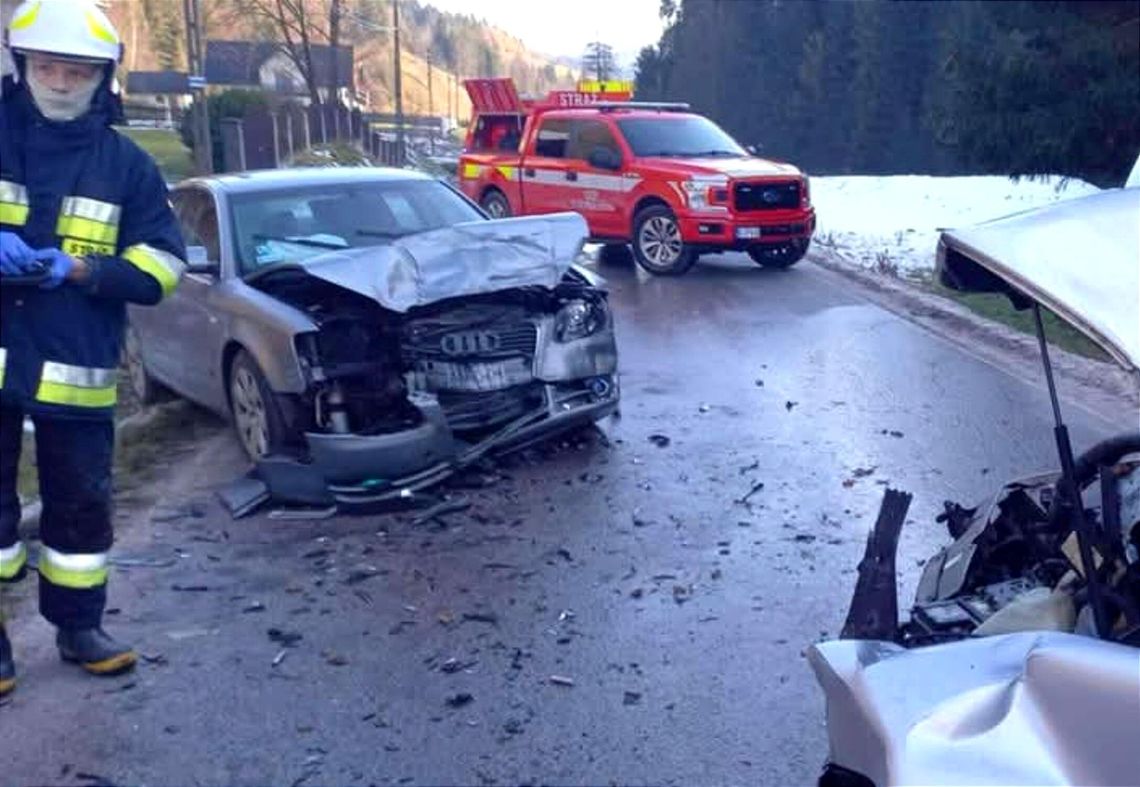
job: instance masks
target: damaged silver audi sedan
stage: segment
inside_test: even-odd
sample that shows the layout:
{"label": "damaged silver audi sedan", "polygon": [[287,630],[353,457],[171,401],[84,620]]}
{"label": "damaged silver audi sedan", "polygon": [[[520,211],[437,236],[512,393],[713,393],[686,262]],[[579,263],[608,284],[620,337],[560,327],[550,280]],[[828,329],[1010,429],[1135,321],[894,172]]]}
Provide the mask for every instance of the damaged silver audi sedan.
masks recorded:
{"label": "damaged silver audi sedan", "polygon": [[588,232],[583,218],[571,213],[493,221],[449,185],[417,173],[380,169],[312,169],[259,172],[190,180],[176,186],[171,197],[188,245],[189,267],[174,295],[156,308],[132,310],[125,354],[134,389],[145,402],[166,388],[231,418],[243,448],[258,467],[281,459],[289,470],[326,486],[329,498],[373,497],[419,489],[491,451],[514,447],[607,417],[618,408],[617,356],[612,316],[602,280],[574,265]]}

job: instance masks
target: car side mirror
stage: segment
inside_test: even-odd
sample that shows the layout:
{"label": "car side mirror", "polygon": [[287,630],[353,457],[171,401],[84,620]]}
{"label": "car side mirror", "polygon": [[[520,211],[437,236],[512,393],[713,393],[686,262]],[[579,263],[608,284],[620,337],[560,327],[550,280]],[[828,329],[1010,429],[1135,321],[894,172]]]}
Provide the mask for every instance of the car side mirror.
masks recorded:
{"label": "car side mirror", "polygon": [[592,150],[588,157],[588,163],[592,166],[599,169],[616,170],[620,170],[622,166],[621,154],[610,148],[604,148],[600,147]]}
{"label": "car side mirror", "polygon": [[746,147],[747,152],[754,156],[758,156],[762,147],[761,145],[752,144]]}
{"label": "car side mirror", "polygon": [[216,276],[220,274],[220,266],[217,262],[213,262],[208,259],[208,252],[205,246],[189,246],[187,249],[187,261],[186,272],[193,274],[201,274],[205,275]]}

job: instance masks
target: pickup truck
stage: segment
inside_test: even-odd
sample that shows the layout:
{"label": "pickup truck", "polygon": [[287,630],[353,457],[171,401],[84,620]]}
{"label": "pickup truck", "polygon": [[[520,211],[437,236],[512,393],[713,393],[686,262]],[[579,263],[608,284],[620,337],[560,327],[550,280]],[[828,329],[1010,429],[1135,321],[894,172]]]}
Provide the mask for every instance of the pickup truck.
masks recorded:
{"label": "pickup truck", "polygon": [[592,240],[609,245],[630,245],[638,265],[656,275],[679,275],[688,271],[701,254],[743,250],[760,265],[785,269],[804,257],[816,225],[808,178],[793,165],[755,157],[709,119],[689,111],[687,105],[636,103],[597,93],[554,91],[543,101],[521,101],[509,79],[479,79],[465,82],[475,113],[458,167],[460,189],[493,217],[576,211],[586,219]]}

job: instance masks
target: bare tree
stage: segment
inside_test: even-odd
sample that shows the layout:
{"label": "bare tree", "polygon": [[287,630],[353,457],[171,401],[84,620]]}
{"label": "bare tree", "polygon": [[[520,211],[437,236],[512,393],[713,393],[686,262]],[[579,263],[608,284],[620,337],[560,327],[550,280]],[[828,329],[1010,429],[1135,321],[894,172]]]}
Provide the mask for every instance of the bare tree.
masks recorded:
{"label": "bare tree", "polygon": [[[313,104],[322,104],[318,80],[318,75],[314,67],[312,47],[315,38],[328,40],[329,35],[315,24],[307,0],[231,0],[234,10],[244,15],[251,16],[267,25],[279,39],[282,51],[294,65],[304,82]],[[333,0],[339,36],[340,0]],[[332,84],[335,90],[338,74],[336,67],[333,67]],[[333,54],[334,66],[336,61],[334,49]],[[330,10],[330,22],[333,17]]]}

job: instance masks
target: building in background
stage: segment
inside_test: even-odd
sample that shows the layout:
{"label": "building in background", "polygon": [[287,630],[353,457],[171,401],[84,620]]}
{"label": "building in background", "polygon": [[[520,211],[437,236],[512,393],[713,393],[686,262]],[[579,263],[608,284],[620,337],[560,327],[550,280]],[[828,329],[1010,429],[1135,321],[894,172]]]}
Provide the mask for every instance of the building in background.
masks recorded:
{"label": "building in background", "polygon": [[[312,100],[302,74],[280,44],[269,42],[225,41],[208,40],[206,44],[205,77],[210,88],[242,88],[263,91],[307,105]],[[315,79],[323,103],[328,103],[330,88],[335,72],[336,98],[340,104],[351,109],[363,108],[364,94],[356,90],[354,51],[352,46],[338,46],[335,53],[330,46],[313,44],[310,49]]]}

